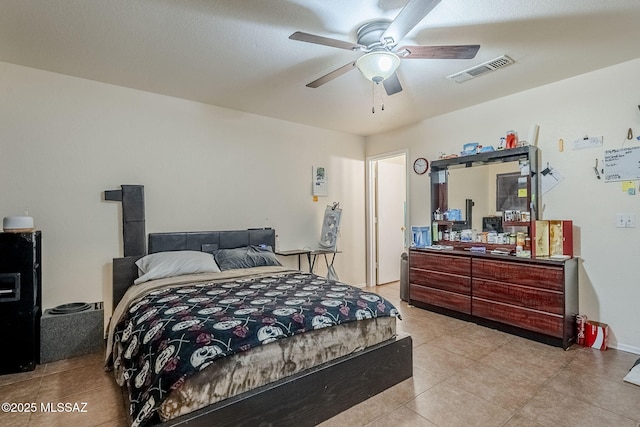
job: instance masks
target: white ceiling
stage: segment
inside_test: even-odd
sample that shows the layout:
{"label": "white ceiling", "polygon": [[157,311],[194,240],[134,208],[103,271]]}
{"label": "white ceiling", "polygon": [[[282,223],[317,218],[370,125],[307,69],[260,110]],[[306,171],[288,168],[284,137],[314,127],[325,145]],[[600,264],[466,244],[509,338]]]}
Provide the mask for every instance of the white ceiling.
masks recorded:
{"label": "white ceiling", "polygon": [[[0,0],[0,61],[6,62],[197,101],[228,108],[360,135],[368,135],[391,130],[423,119],[569,77],[640,57],[640,0],[444,0],[406,36],[402,44],[446,45],[451,44],[481,44],[477,58],[463,60],[403,59],[398,74],[404,90],[392,96],[383,95],[384,111],[380,111],[381,91],[376,92],[376,114],[372,114],[374,88],[356,69],[318,88],[306,88],[307,83],[358,58],[360,53],[287,39],[295,30],[355,43],[355,31],[365,22],[381,18],[393,20],[407,0]],[[516,60],[515,64],[458,85],[445,77],[505,54]]]}

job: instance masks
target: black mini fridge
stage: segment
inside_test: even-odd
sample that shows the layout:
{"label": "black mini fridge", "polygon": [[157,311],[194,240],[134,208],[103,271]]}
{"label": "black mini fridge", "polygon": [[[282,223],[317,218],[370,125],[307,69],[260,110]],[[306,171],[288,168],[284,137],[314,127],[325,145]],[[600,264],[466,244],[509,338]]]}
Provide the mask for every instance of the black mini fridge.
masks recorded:
{"label": "black mini fridge", "polygon": [[0,374],[14,373],[33,370],[39,362],[40,348],[40,322],[42,302],[41,289],[41,231],[13,233],[6,232],[0,233],[0,341],[3,349],[0,353]]}

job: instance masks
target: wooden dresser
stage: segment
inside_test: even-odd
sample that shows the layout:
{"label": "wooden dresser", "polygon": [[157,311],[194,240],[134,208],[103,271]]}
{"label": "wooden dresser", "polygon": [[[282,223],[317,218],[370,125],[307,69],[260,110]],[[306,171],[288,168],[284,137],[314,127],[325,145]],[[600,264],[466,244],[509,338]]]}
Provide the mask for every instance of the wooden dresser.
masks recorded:
{"label": "wooden dresser", "polygon": [[575,317],[578,312],[578,286],[577,257],[562,261],[539,258],[530,259],[488,254],[474,254],[464,251],[439,251],[428,249],[411,249],[409,253],[409,303],[415,306],[468,320],[567,349],[575,340]]}

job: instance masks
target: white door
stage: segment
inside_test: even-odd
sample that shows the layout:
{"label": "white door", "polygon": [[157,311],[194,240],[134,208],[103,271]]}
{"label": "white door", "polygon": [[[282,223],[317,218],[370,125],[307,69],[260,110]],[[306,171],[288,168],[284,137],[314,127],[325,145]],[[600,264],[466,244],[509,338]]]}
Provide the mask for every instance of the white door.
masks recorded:
{"label": "white door", "polygon": [[377,277],[376,284],[382,284],[400,280],[400,263],[401,255],[405,248],[405,213],[406,191],[406,164],[405,155],[377,160],[376,189],[376,205],[377,225],[376,229],[377,239]]}

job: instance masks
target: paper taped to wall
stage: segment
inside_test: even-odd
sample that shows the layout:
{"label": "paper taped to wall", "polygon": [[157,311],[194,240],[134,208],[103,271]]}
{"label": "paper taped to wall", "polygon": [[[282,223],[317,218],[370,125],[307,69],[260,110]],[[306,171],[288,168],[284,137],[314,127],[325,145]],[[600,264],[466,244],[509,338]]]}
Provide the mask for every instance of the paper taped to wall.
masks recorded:
{"label": "paper taped to wall", "polygon": [[559,171],[552,167],[548,166],[543,170],[541,172],[541,186],[542,194],[545,194],[564,180],[564,176],[561,175]]}
{"label": "paper taped to wall", "polygon": [[603,143],[603,136],[590,137],[586,136],[584,138],[580,138],[573,141],[573,150],[580,150],[585,149],[602,147]]}
{"label": "paper taped to wall", "polygon": [[640,146],[639,146],[625,148],[608,150],[605,150],[605,162],[604,175],[605,181],[621,181],[640,180]]}

